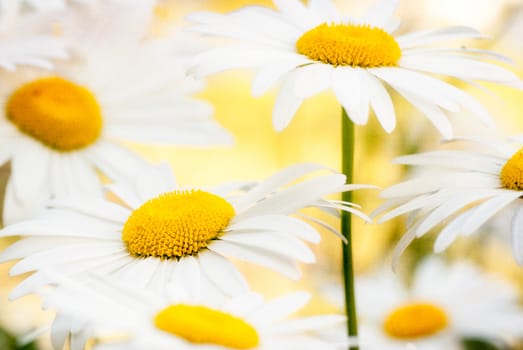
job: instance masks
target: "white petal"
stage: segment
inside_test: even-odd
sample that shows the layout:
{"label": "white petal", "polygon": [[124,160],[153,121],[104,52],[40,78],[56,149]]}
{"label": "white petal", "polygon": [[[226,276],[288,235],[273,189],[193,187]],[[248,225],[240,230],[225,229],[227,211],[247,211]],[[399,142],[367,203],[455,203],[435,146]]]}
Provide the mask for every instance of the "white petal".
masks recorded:
{"label": "white petal", "polygon": [[134,153],[122,146],[104,141],[100,141],[94,146],[92,146],[86,154],[97,167],[106,175],[114,181],[133,181],[143,168],[144,166],[148,166],[147,162]]}
{"label": "white petal", "polygon": [[398,65],[405,68],[456,77],[465,80],[480,80],[507,84],[515,87],[522,88],[523,84],[515,74],[503,68],[496,65],[480,61],[476,59],[466,57],[462,57],[428,54],[410,54],[403,55]]}
{"label": "white petal", "polygon": [[304,99],[311,97],[329,88],[330,87],[334,71],[330,65],[320,64],[310,64],[299,68],[294,71],[296,76],[294,84],[294,95],[299,98]]}
{"label": "white petal", "polygon": [[335,94],[350,118],[356,125],[363,125],[367,123],[369,110],[369,93],[368,78],[365,76],[369,74],[359,68],[345,67],[337,67],[334,72],[332,86]]}
{"label": "white petal", "polygon": [[198,258],[201,270],[227,295],[232,296],[237,295],[248,290],[248,285],[246,281],[239,271],[234,266],[231,262],[224,258],[222,256],[211,251],[205,251],[198,254]]}
{"label": "white petal", "polygon": [[272,334],[293,334],[307,332],[317,332],[318,330],[335,327],[340,325],[347,321],[347,317],[340,315],[323,315],[319,316],[314,316],[286,321],[278,324],[273,327],[270,332]]}
{"label": "white petal", "polygon": [[451,245],[455,240],[461,232],[463,232],[462,228],[464,223],[468,220],[473,213],[473,210],[468,210],[458,216],[445,226],[445,228],[439,233],[434,245],[434,249],[435,253],[441,253]]}
{"label": "white petal", "polygon": [[249,217],[262,215],[279,214],[292,214],[308,206],[327,195],[339,192],[340,187],[344,185],[346,180],[345,175],[339,174],[329,174],[323,176],[307,180],[281,191],[277,192],[273,195],[256,204],[248,210],[237,215],[233,222]]}
{"label": "white petal", "polygon": [[400,94],[404,96],[412,105],[423,113],[431,122],[441,134],[445,139],[451,139],[453,136],[453,130],[452,126],[447,117],[439,107],[426,102],[409,93],[400,89],[397,89]]}
{"label": "white petal", "polygon": [[24,142],[20,149],[18,149],[12,161],[11,168],[11,174],[10,178],[13,183],[13,188],[15,196],[22,203],[26,203],[32,199],[34,193],[41,192],[43,188],[47,186],[49,167],[49,158],[50,152],[34,142]]}
{"label": "white petal", "polygon": [[74,197],[66,199],[55,199],[48,204],[52,207],[59,208],[70,209],[87,216],[90,216],[120,224],[124,224],[131,213],[131,211],[124,207],[115,203],[106,200],[102,198],[88,196]]}
{"label": "white petal", "polygon": [[251,318],[249,320],[255,323],[270,324],[279,321],[300,309],[310,300],[311,296],[309,293],[303,292],[295,292],[272,300],[264,305],[263,309],[258,312]]}
{"label": "white petal", "polygon": [[315,171],[328,169],[325,166],[313,163],[303,163],[301,164],[291,165],[271,176],[254,187],[244,195],[235,201],[235,208],[240,210],[257,202],[280,187],[290,183],[302,177]]}
{"label": "white petal", "polygon": [[266,267],[276,271],[286,276],[291,279],[296,280],[302,275],[296,264],[288,259],[261,249],[253,249],[253,248],[227,242],[221,240],[217,240],[209,244],[209,249],[219,254],[236,258],[240,260],[246,261]]}
{"label": "white petal", "polygon": [[63,349],[68,335],[69,334],[70,320],[61,314],[57,314],[54,319],[52,323],[50,332],[51,336],[51,343],[54,349]]}
{"label": "white petal", "polygon": [[12,181],[8,180],[7,182],[2,214],[3,224],[7,226],[19,222],[32,218],[42,211],[50,197],[49,189],[45,187],[39,191],[33,192],[30,201],[26,202],[20,202],[16,195]]}
{"label": "white petal", "polygon": [[284,79],[284,82],[277,97],[276,98],[273,110],[273,125],[276,131],[283,131],[288,125],[298,110],[304,100],[296,96],[294,90],[295,90],[296,78],[295,70],[287,75]]}
{"label": "white petal", "polygon": [[283,232],[313,243],[317,243],[320,241],[321,237],[317,231],[310,225],[298,219],[292,217],[279,215],[266,215],[264,216],[257,216],[236,222],[229,226],[227,230],[236,231],[272,231]]}
{"label": "white petal", "polygon": [[402,49],[404,49],[415,46],[426,45],[432,44],[441,41],[460,39],[464,39],[483,38],[484,36],[474,28],[459,26],[445,28],[440,30],[417,32],[410,33],[396,38],[397,41]]}
{"label": "white petal", "polygon": [[506,161],[501,158],[480,153],[476,153],[456,150],[445,150],[443,151],[435,151],[403,156],[397,158],[393,160],[393,164],[401,164],[423,166],[434,166],[453,169],[469,170],[496,175],[499,174],[501,168]]}
{"label": "white petal", "polygon": [[513,254],[515,258],[519,265],[523,265],[523,205],[519,205],[517,211],[512,220],[511,228],[512,242]]}
{"label": "white petal", "polygon": [[508,205],[521,196],[521,193],[518,191],[513,191],[507,190],[500,193],[494,197],[482,203],[475,208],[473,213],[464,224],[462,234],[465,235],[471,233],[475,231],[488,220],[497,213],[502,210]]}
{"label": "white petal", "polygon": [[455,197],[449,199],[444,205],[437,208],[425,218],[418,228],[416,233],[419,238],[439,223],[462,208],[472,203],[489,198],[497,194],[496,190],[481,190],[470,193],[468,192],[455,193]]}
{"label": "white petal", "polygon": [[303,57],[290,58],[286,60],[280,60],[276,62],[272,62],[261,68],[258,72],[253,80],[252,87],[252,96],[258,97],[262,95],[266,92],[278,81],[286,74],[293,70],[301,64],[305,63],[306,61]]}
{"label": "white petal", "polygon": [[396,120],[394,106],[391,98],[389,94],[386,89],[380,81],[372,76],[368,76],[367,79],[368,86],[370,99],[370,103],[373,109],[378,120],[386,132],[391,133],[395,128],[396,124]]}
{"label": "white petal", "polygon": [[200,296],[202,292],[200,266],[196,258],[192,256],[185,256],[179,260],[176,264],[175,275],[173,279],[173,283],[177,283],[182,285],[189,295]]}
{"label": "white petal", "polygon": [[379,0],[361,19],[361,21],[372,26],[381,27],[385,26],[389,23],[399,4],[399,0]]}
{"label": "white petal", "polygon": [[314,263],[316,259],[313,253],[308,246],[298,239],[289,235],[266,231],[268,232],[229,232],[220,237],[220,240],[233,243],[238,243],[242,245],[274,252],[276,254],[287,257],[291,259],[305,263]]}

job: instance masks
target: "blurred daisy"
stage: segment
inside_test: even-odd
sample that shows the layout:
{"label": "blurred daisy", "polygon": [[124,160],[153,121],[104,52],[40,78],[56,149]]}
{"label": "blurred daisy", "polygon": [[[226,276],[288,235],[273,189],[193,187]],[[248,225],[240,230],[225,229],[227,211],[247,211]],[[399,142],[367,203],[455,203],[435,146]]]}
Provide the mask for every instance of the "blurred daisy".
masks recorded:
{"label": "blurred daisy", "polygon": [[42,34],[51,30],[51,25],[53,18],[41,13],[21,14],[22,1],[16,0],[0,0],[0,68],[12,71],[18,65],[31,66],[48,69],[53,67],[52,59],[64,59],[68,57],[66,52],[65,43],[61,38],[47,34]]}
{"label": "blurred daisy", "polygon": [[411,287],[407,288],[389,268],[373,276],[360,277],[356,282],[361,350],[403,350],[409,344],[420,350],[464,350],[461,341],[465,338],[472,338],[501,343],[509,337],[519,337],[523,335],[523,311],[518,304],[517,290],[503,281],[481,272],[474,266],[465,262],[448,265],[439,259],[431,258],[423,261],[414,274]]}
{"label": "blurred daisy", "polygon": [[395,128],[396,120],[394,107],[385,85],[390,86],[429,118],[436,128],[447,138],[452,137],[452,129],[445,112],[454,112],[463,107],[477,116],[485,123],[492,124],[487,112],[476,100],[461,90],[432,75],[443,75],[457,78],[466,82],[490,81],[523,88],[523,84],[514,74],[486,61],[500,61],[504,59],[488,51],[453,47],[430,47],[440,42],[457,39],[469,39],[483,37],[476,30],[464,27],[454,27],[433,31],[415,32],[397,36],[393,34],[400,22],[393,17],[398,0],[381,0],[361,18],[356,19],[340,14],[330,0],[310,0],[306,6],[300,0],[273,0],[277,10],[257,6],[247,7],[229,14],[197,13],[190,16],[191,20],[198,23],[192,30],[205,34],[235,39],[241,43],[206,51],[195,58],[191,71],[197,77],[235,68],[257,67],[258,72],[253,82],[253,94],[259,96],[280,80],[281,86],[273,111],[273,123],[276,130],[284,130],[304,100],[330,87],[355,124],[366,124],[371,106],[385,131],[390,132]]}
{"label": "blurred daisy", "polygon": [[[0,236],[24,235],[29,237],[10,246],[1,256],[2,261],[24,258],[10,270],[14,275],[51,266],[68,275],[79,275],[94,271],[118,279],[131,281],[136,286],[178,293],[178,287],[197,295],[201,288],[230,296],[246,289],[246,282],[227,256],[267,267],[296,280],[301,274],[296,262],[313,263],[316,257],[304,241],[316,243],[321,239],[316,230],[306,222],[290,216],[307,207],[318,207],[333,215],[338,215],[337,210],[344,210],[367,219],[352,203],[323,199],[327,195],[369,187],[365,185],[346,185],[344,174],[321,174],[292,185],[288,184],[325,168],[312,164],[303,164],[290,167],[236,195],[235,185],[228,184],[209,190],[176,187],[170,169],[163,167],[150,167],[138,173],[134,191],[128,187],[116,184],[109,187],[114,194],[122,200],[123,204],[116,204],[100,198],[81,197],[54,201],[51,209],[36,219],[12,225],[0,231]],[[38,285],[50,283],[37,272],[20,284],[13,292],[12,298],[33,291]],[[305,214],[306,218],[328,227],[341,236],[336,230]]]}
{"label": "blurred daisy", "polygon": [[0,101],[4,118],[0,123],[0,164],[11,160],[12,172],[7,188],[3,215],[4,223],[11,223],[35,214],[49,198],[80,193],[102,192],[97,170],[112,179],[122,181],[132,179],[143,165],[142,160],[115,141],[131,141],[152,144],[205,145],[231,143],[231,136],[211,118],[212,108],[206,103],[195,99],[191,96],[202,88],[202,84],[186,77],[181,66],[186,61],[171,50],[171,46],[160,40],[144,40],[152,14],[152,2],[146,1],[109,2],[105,6],[91,7],[75,6],[63,20],[64,36],[74,55],[74,60],[58,65],[54,73],[27,72],[9,76],[0,88]]}
{"label": "blurred daisy", "polygon": [[435,251],[440,252],[447,248],[457,237],[471,235],[500,211],[516,209],[512,221],[512,242],[515,258],[523,265],[523,203],[521,199],[523,187],[523,137],[511,143],[494,140],[469,139],[471,150],[442,150],[400,157],[396,159],[395,163],[411,165],[422,167],[423,172],[411,179],[383,190],[381,196],[388,200],[372,215],[377,215],[386,212],[380,219],[380,223],[406,213],[411,213],[407,231],[398,244],[395,255],[395,260],[416,237],[420,237],[443,223],[435,244]]}
{"label": "blurred daisy", "polygon": [[[326,315],[289,319],[290,315],[301,309],[309,301],[309,294],[302,292],[292,293],[267,302],[258,294],[248,293],[226,301],[213,302],[207,299],[205,293],[199,297],[193,296],[183,301],[174,301],[161,295],[144,291],[134,286],[130,288],[116,284],[111,280],[99,280],[98,283],[66,284],[46,296],[46,304],[56,308],[59,314],[73,317],[84,322],[83,335],[79,331],[75,334],[77,341],[71,344],[73,349],[83,349],[83,345],[89,336],[102,337],[117,332],[126,340],[94,343],[93,350],[116,350],[120,349],[145,350],[151,349],[160,350],[186,350],[195,349],[210,350],[241,349],[264,350],[292,350],[343,349],[340,345],[321,338],[321,331],[342,324],[346,317],[339,315]],[[58,339],[65,341],[64,334],[58,338],[56,331],[52,334]],[[56,341],[55,346],[60,349],[63,343]]]}

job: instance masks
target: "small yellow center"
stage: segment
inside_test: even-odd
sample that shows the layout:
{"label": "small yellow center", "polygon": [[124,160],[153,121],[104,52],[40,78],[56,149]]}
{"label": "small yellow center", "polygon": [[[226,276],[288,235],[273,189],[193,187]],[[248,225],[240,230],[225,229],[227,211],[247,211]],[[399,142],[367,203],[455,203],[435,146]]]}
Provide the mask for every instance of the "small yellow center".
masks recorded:
{"label": "small yellow center", "polygon": [[132,213],[125,224],[122,233],[122,240],[126,243],[128,251],[135,256],[146,257],[151,256],[163,258],[177,258],[189,255],[194,255],[207,246],[210,241],[218,237],[224,230],[235,213],[234,209],[231,204],[219,196],[199,190],[189,190],[166,193],[146,202]]}
{"label": "small yellow center", "polygon": [[385,331],[390,337],[401,339],[412,339],[429,336],[433,335],[446,328],[448,324],[448,319],[446,314],[443,309],[435,305],[427,303],[413,303],[398,308],[388,315],[383,325]]}
{"label": "small yellow center", "polygon": [[500,177],[503,187],[510,189],[519,191],[523,189],[523,148],[522,148],[517,152],[506,162],[501,171]]}
{"label": "small yellow center", "polygon": [[20,131],[36,139],[45,145],[55,150],[64,152],[77,150],[85,147],[95,142],[100,135],[103,123],[100,108],[93,94],[85,88],[58,77],[50,77],[33,81],[17,89],[9,98],[6,105],[6,114],[8,119],[17,126]]}
{"label": "small yellow center", "polygon": [[302,54],[314,60],[335,66],[372,67],[396,66],[401,56],[401,48],[393,37],[382,29],[365,25],[339,24],[330,24],[324,23],[310,30],[301,36],[297,41],[296,46],[298,53]]}
{"label": "small yellow center", "polygon": [[259,343],[259,337],[257,331],[248,323],[241,319],[226,313],[201,306],[195,306],[179,304],[169,306],[158,313],[155,317],[154,321],[157,328],[164,331],[185,339],[193,343],[220,345],[228,348],[237,349],[249,349],[257,347]]}

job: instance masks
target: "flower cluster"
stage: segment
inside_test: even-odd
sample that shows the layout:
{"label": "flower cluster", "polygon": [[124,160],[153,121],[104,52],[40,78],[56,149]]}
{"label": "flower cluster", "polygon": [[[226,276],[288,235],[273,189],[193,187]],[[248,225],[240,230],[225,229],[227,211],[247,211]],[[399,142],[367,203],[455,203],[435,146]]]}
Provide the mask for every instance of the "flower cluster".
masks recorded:
{"label": "flower cluster", "polygon": [[[203,12],[189,14],[187,28],[160,35],[151,28],[162,16],[164,4],[154,0],[62,1],[0,0],[0,165],[10,166],[2,207],[0,237],[22,236],[0,253],[0,262],[17,261],[10,269],[10,275],[27,274],[9,295],[13,299],[36,293],[57,313],[49,328],[53,349],[138,350],[221,350],[331,350],[462,349],[463,339],[470,338],[499,342],[523,337],[523,314],[513,287],[464,262],[450,265],[430,257],[420,262],[409,287],[388,269],[373,276],[357,278],[355,302],[352,260],[351,217],[370,223],[381,214],[380,223],[408,213],[407,230],[395,248],[394,263],[415,239],[441,227],[434,250],[441,253],[460,236],[470,236],[501,211],[512,215],[512,245],[516,260],[523,265],[523,152],[516,137],[506,142],[468,137],[454,139],[474,144],[472,150],[443,150],[399,157],[396,162],[421,168],[412,178],[380,192],[387,201],[369,216],[352,199],[352,192],[372,194],[377,186],[352,183],[354,148],[353,125],[367,125],[372,111],[387,134],[395,130],[397,110],[392,90],[425,115],[446,140],[455,137],[450,114],[464,109],[489,127],[496,126],[486,107],[447,78],[464,83],[491,82],[523,90],[523,81],[501,65],[507,59],[489,50],[447,45],[441,42],[484,38],[476,29],[462,27],[398,34],[397,0],[382,0],[359,18],[340,13],[331,0],[273,0],[274,7],[248,6],[226,14]],[[342,108],[342,173],[317,163],[292,164],[259,181],[227,181],[219,185],[179,184],[168,163],[152,163],[128,146],[132,143],[147,146],[209,147],[234,143],[231,134],[215,120],[212,106],[199,95],[208,75],[239,68],[256,68],[251,94],[260,96],[279,83],[272,116],[275,131],[285,130],[306,99],[330,89]],[[306,306],[310,293],[292,292],[269,301],[251,288],[252,276],[245,275],[246,263],[261,266],[297,282],[302,276],[301,264],[315,264],[317,254],[311,245],[320,243],[323,230],[335,235],[343,244],[344,297],[346,314],[291,316]],[[201,34],[229,40],[211,48]]]}

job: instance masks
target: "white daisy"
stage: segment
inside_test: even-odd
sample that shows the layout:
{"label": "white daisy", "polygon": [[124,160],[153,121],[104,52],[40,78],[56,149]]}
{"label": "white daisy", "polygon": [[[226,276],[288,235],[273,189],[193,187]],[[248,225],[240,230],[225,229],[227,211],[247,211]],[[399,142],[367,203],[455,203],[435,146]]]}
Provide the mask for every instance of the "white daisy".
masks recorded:
{"label": "white daisy", "polygon": [[[352,203],[323,199],[327,195],[369,187],[365,185],[345,185],[346,176],[339,174],[321,174],[292,185],[288,184],[326,168],[313,164],[303,164],[289,167],[244,191],[232,196],[239,185],[227,184],[209,190],[176,187],[168,167],[146,167],[138,176],[133,190],[118,184],[109,186],[110,190],[123,201],[120,205],[97,197],[84,197],[53,201],[51,209],[35,219],[12,225],[0,231],[0,236],[20,235],[29,237],[14,244],[1,254],[1,261],[24,258],[11,269],[11,274],[19,274],[51,266],[68,275],[80,275],[94,271],[118,279],[131,281],[138,287],[146,287],[174,293],[182,286],[196,294],[202,288],[229,296],[246,289],[246,282],[236,268],[226,257],[230,257],[264,266],[293,279],[301,277],[297,262],[314,263],[315,255],[303,241],[317,243],[320,239],[318,232],[307,223],[289,215],[294,214],[306,207],[317,207],[332,215],[338,215],[337,209],[347,211],[367,219]],[[12,298],[23,295],[34,290],[38,286],[49,282],[38,271],[13,290]],[[307,215],[299,214],[312,221],[322,224],[341,236],[335,229]]]}
{"label": "white daisy", "polygon": [[61,38],[48,34],[53,18],[41,13],[21,14],[22,1],[18,0],[0,0],[0,67],[10,71],[15,70],[17,65],[22,65],[38,67],[48,69],[53,67],[52,59],[64,59],[68,57],[65,47],[65,43]]}
{"label": "white daisy", "polygon": [[420,350],[463,350],[461,342],[464,338],[481,339],[494,342],[506,341],[510,337],[521,337],[523,333],[523,311],[518,304],[517,292],[514,287],[499,279],[481,272],[474,266],[465,262],[448,265],[435,257],[423,261],[416,271],[410,288],[407,288],[389,268],[373,276],[361,277],[356,281],[361,350],[397,350],[404,349],[408,343],[412,343]]}
{"label": "white daisy", "polygon": [[467,139],[473,148],[469,150],[442,150],[400,157],[396,159],[395,163],[419,166],[424,171],[410,179],[383,190],[380,195],[388,200],[374,212],[374,216],[385,212],[378,222],[383,222],[410,212],[407,231],[398,244],[394,257],[395,262],[404,250],[416,237],[420,237],[444,223],[435,242],[435,251],[440,252],[447,248],[457,237],[471,235],[500,211],[516,209],[512,222],[512,233],[514,256],[523,265],[523,203],[521,199],[523,187],[523,138],[517,142],[504,142],[496,140],[478,139]]}
{"label": "white daisy", "polygon": [[[213,350],[238,349],[263,350],[314,350],[343,349],[342,344],[346,348],[348,343],[330,342],[321,336],[321,331],[340,325],[345,321],[345,317],[340,315],[326,315],[289,319],[290,315],[303,307],[309,299],[308,293],[296,292],[265,302],[259,294],[247,293],[231,299],[219,301],[208,300],[205,293],[198,296],[193,295],[185,300],[176,300],[131,286],[119,285],[108,279],[101,279],[84,283],[66,282],[45,296],[46,304],[58,310],[58,314],[84,322],[74,334],[75,341],[71,343],[73,349],[83,349],[83,345],[89,337],[102,337],[119,332],[121,340],[109,342],[96,342],[93,346],[93,350],[116,350],[120,349],[145,350],[151,349],[160,350],[188,350],[192,349]],[[54,324],[55,349],[62,348],[65,333],[58,337],[59,325]]]}
{"label": "white daisy", "polygon": [[75,60],[58,65],[54,73],[30,72],[14,74],[1,85],[0,102],[4,118],[0,122],[0,165],[11,160],[12,173],[8,183],[3,215],[4,223],[11,223],[34,215],[49,198],[72,194],[101,192],[98,170],[113,180],[125,180],[133,177],[143,165],[142,160],[115,141],[131,141],[152,144],[202,145],[231,143],[230,135],[211,119],[212,109],[207,103],[195,99],[191,96],[202,88],[202,84],[186,77],[182,68],[185,58],[171,51],[171,46],[160,40],[145,40],[152,12],[152,1],[113,2],[97,7],[74,7],[63,20],[64,35],[75,56]]}
{"label": "white daisy", "polygon": [[355,124],[366,124],[371,106],[385,131],[390,132],[395,128],[396,121],[393,103],[385,86],[390,86],[429,118],[443,136],[450,138],[453,131],[445,113],[465,108],[488,124],[492,123],[482,105],[465,92],[432,75],[447,75],[467,82],[490,81],[523,88],[522,82],[512,73],[486,61],[499,61],[503,58],[489,51],[454,47],[432,47],[437,43],[448,40],[478,38],[483,37],[476,30],[464,27],[455,27],[432,31],[415,32],[397,36],[393,35],[400,23],[393,16],[399,0],[381,0],[359,20],[340,14],[330,0],[310,0],[306,6],[300,0],[273,0],[277,10],[256,6],[247,7],[229,14],[201,13],[192,14],[189,18],[198,24],[192,30],[206,34],[236,39],[239,43],[211,50],[196,57],[191,72],[198,77],[234,68],[256,67],[258,71],[253,83],[253,95],[260,96],[279,80],[282,85],[273,110],[273,123],[276,130],[284,130],[304,100],[330,87]]}

